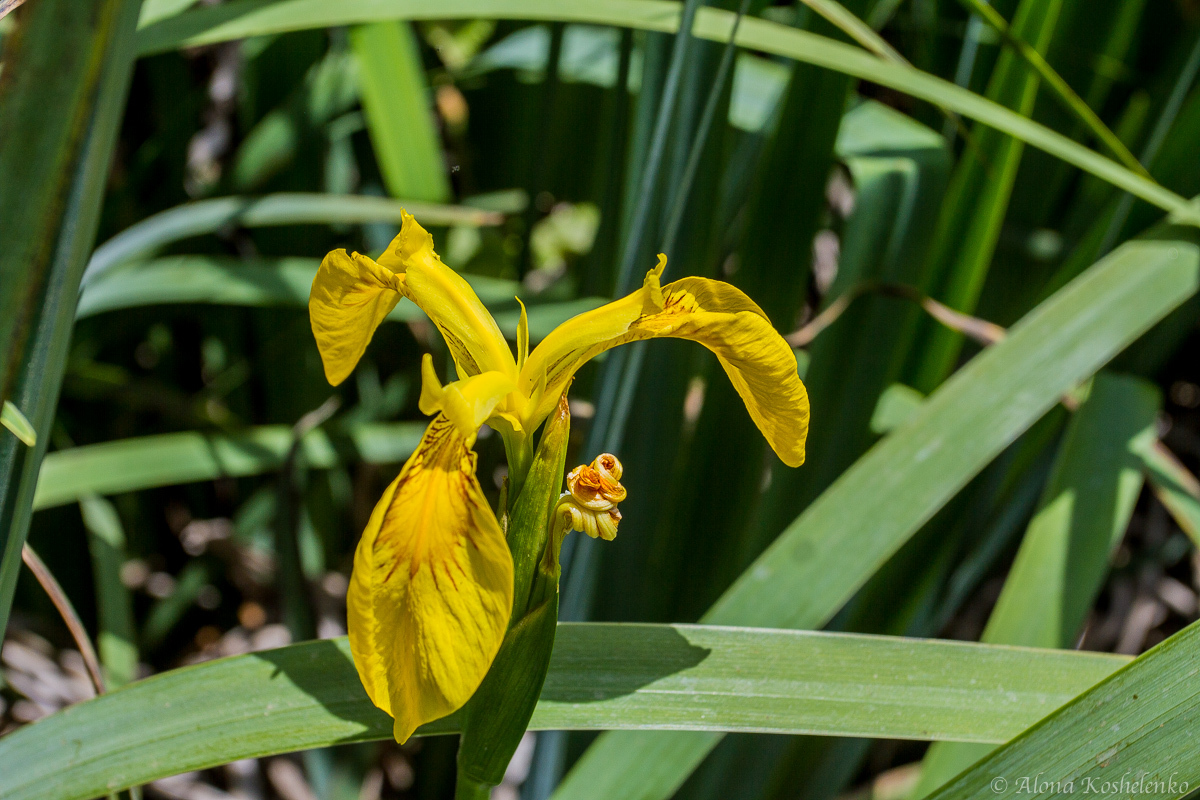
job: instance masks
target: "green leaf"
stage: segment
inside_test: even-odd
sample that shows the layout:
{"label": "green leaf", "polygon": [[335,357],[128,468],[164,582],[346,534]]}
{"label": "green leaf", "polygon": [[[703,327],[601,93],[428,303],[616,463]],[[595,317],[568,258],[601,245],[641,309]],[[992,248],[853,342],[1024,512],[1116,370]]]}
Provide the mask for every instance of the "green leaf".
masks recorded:
{"label": "green leaf", "polygon": [[1194,546],[1200,547],[1200,482],[1196,478],[1160,441],[1147,442],[1140,452],[1147,477],[1156,496],[1191,540]]}
{"label": "green leaf", "polygon": [[904,424],[919,408],[925,398],[923,394],[903,384],[896,383],[888,386],[880,396],[870,421],[870,429],[874,432],[880,434],[888,433]]}
{"label": "green leaf", "polygon": [[500,211],[508,213],[521,210],[510,205],[504,209],[489,211],[461,206],[448,206],[412,200],[399,200],[359,195],[336,195],[316,193],[279,193],[263,196],[231,196],[191,202],[158,213],[126,229],[97,248],[92,256],[84,277],[85,285],[92,282],[117,265],[152,254],[166,245],[189,238],[217,232],[230,227],[256,227],[313,224],[350,224],[374,222],[401,223],[401,211],[406,209],[427,226],[474,226],[499,224],[504,219]]}
{"label": "green leaf", "polygon": [[[960,0],[961,4],[979,16],[1003,38],[1005,44],[1013,49],[1033,68],[1037,71],[1040,78],[1054,93],[1065,107],[1078,118],[1107,149],[1133,171],[1144,173],[1144,168],[1117,135],[1107,127],[1091,108],[1048,63],[1042,53],[1014,34],[1005,20],[993,7],[983,0]],[[1134,9],[1140,10],[1139,3],[1128,4]]]}
{"label": "green leaf", "polygon": [[28,420],[12,402],[5,400],[0,408],[0,423],[6,428],[24,444],[28,447],[36,446],[37,434],[33,427]]}
{"label": "green leaf", "polygon": [[[942,208],[930,254],[928,294],[956,310],[969,314],[974,313],[997,247],[1024,150],[1023,141],[977,125],[973,130],[973,141],[956,167]],[[963,334],[926,319],[924,323],[925,335],[917,350],[920,359],[910,382],[916,389],[929,393],[954,369],[964,340]],[[1005,50],[999,57],[987,89],[987,97],[1027,118],[1033,111],[1039,88],[1039,74],[1011,50]],[[1019,5],[1011,34],[1022,41],[1029,40],[1035,53],[1044,53],[1052,42],[1059,15],[1066,0],[1023,0]]]}
{"label": "green leaf", "polygon": [[126,559],[126,540],[124,530],[115,508],[108,500],[94,495],[80,498],[80,508],[87,533],[96,589],[98,628],[97,647],[109,690],[118,688],[136,679],[138,656],[131,593],[121,580],[121,571]]}
{"label": "green leaf", "polygon": [[197,0],[143,0],[139,21],[139,26],[144,26],[176,15],[186,10],[197,2]]}
{"label": "green leaf", "polygon": [[[38,509],[64,504],[93,495],[109,495],[168,485],[260,474],[280,469],[293,440],[290,425],[263,426],[232,434],[186,432],[140,437],[72,448],[48,454],[43,462],[34,505]],[[364,424],[349,431],[349,439],[360,457],[370,463],[400,463],[412,454],[426,426],[420,422]],[[326,432],[315,429],[302,440],[302,454],[309,466],[326,469],[339,462],[337,450]]]}
{"label": "green leaf", "polygon": [[20,11],[20,35],[4,38],[4,75],[0,83],[0,159],[0,287],[0,400],[10,400],[27,415],[39,441],[29,449],[13,437],[0,436],[0,615],[0,629],[5,629],[32,509],[36,481],[64,372],[80,278],[93,243],[134,59],[134,37],[140,0],[43,0]]}
{"label": "green leaf", "polygon": [[[1185,229],[1165,227],[1123,245],[1022,319],[1005,339],[970,362],[931,395],[909,422],[873,447],[795,520],[701,619],[706,623],[806,628],[822,626],[891,555],[989,461],[1046,412],[1059,398],[1198,289],[1200,250]],[[556,794],[558,800],[606,797],[605,792],[637,777],[642,798],[667,798],[721,738],[719,734],[684,733],[649,736],[626,732],[601,735],[571,771]]]}
{"label": "green leaf", "polygon": [[[239,0],[188,12],[150,26],[138,33],[141,54],[161,52],[182,46],[231,40],[262,34],[395,19],[513,18],[587,23],[672,32],[678,27],[679,4],[662,0],[591,0],[585,3],[548,3],[537,0],[460,0],[433,5],[419,0],[343,0],[335,5],[323,0]],[[951,83],[911,67],[884,61],[857,47],[761,19],[745,19],[735,40],[740,47],[789,57],[886,86],[978,120],[1110,182],[1190,222],[1200,223],[1200,215],[1186,200],[1113,161],[1029,119]],[[704,7],[697,13],[694,36],[720,42],[728,40],[735,13]]]}
{"label": "green leaf", "polygon": [[1200,781],[1200,752],[1194,745],[1194,732],[1200,708],[1200,685],[1196,680],[1196,654],[1200,644],[1200,625],[1193,623],[988,756],[931,796],[931,800],[950,800],[1002,796],[1046,797],[1081,794],[1167,798],[1185,797]]}
{"label": "green leaf", "polygon": [[[1010,737],[1126,663],[1124,657],[895,638],[680,625],[561,624],[550,669],[532,725],[533,729],[674,728],[679,727],[926,739],[943,738],[996,741]],[[7,800],[53,797],[59,800],[81,800],[184,771],[200,769],[243,758],[392,736],[392,720],[370,704],[355,671],[345,637],[228,658],[166,672],[66,710],[0,738],[0,795]],[[450,717],[422,727],[421,735],[457,731],[457,719]]]}
{"label": "green leaf", "polygon": [[[1155,439],[1155,422],[1161,403],[1156,387],[1141,379],[1102,372],[1096,377],[1087,398],[1071,420],[1039,508],[1031,522],[981,640],[988,643],[1057,648],[1072,646],[1108,573],[1110,557],[1124,535],[1143,484],[1141,452]],[[953,743],[932,746],[923,763],[921,779],[912,797],[921,798],[984,756],[990,748]]]}
{"label": "green leaf", "polygon": [[445,201],[451,193],[428,85],[417,41],[408,22],[386,21],[351,28],[350,41],[360,67],[359,80],[368,129],[385,184],[393,197],[410,197],[430,201]]}

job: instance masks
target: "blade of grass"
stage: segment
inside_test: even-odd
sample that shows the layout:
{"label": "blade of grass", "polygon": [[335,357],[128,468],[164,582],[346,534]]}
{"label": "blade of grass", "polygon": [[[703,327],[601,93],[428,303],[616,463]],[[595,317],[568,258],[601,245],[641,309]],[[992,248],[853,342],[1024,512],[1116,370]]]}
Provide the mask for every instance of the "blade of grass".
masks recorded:
{"label": "blade of grass", "polygon": [[1100,142],[1130,170],[1146,177],[1151,177],[1142,164],[1116,135],[1050,65],[1039,50],[1014,34],[1007,22],[992,6],[982,0],[959,0],[961,5],[977,15],[1001,36],[1005,44],[1010,47],[1033,68],[1062,104],[1082,122]]}
{"label": "blade of grass", "polygon": [[[1008,210],[1024,149],[1024,142],[989,129],[976,128],[973,146],[965,151],[955,170],[937,224],[929,257],[929,281],[927,293],[957,311],[972,315],[980,298]],[[954,369],[964,341],[960,334],[926,322],[914,356],[910,382],[919,391],[930,392]],[[1039,76],[1011,51],[1003,51],[1000,56],[987,87],[987,98],[1011,108],[1023,117],[1032,114],[1039,89]],[[1031,40],[1040,52],[1050,47],[1062,8],[1067,0],[1022,0],[1017,10],[1015,28],[1017,37]]]}
{"label": "blade of grass", "polygon": [[[1143,484],[1141,451],[1155,439],[1155,423],[1161,402],[1156,386],[1140,379],[1101,372],[1095,379],[1086,400],[1071,419],[1039,508],[1029,526],[981,640],[986,643],[1069,649],[1073,645],[1108,572],[1110,556],[1123,537]],[[920,781],[912,796],[916,800],[925,796],[987,754],[991,749],[983,745],[935,744],[924,759]]]}
{"label": "blade of grass", "polygon": [[188,203],[156,214],[128,228],[98,247],[91,257],[83,282],[85,286],[119,264],[149,255],[167,245],[189,238],[218,232],[230,228],[314,224],[354,224],[376,222],[401,223],[401,211],[406,209],[427,226],[472,226],[499,225],[503,220],[503,213],[460,206],[449,206],[409,200],[398,200],[360,195],[334,195],[315,193],[278,193],[259,197],[237,196],[216,198]]}
{"label": "blade of grass", "polygon": [[131,594],[121,579],[121,570],[125,560],[126,536],[115,507],[106,499],[93,495],[86,495],[79,500],[84,525],[87,530],[96,592],[98,626],[97,645],[108,687],[115,689],[136,679],[138,655]]}
{"label": "blade of grass", "polygon": [[[923,738],[950,736],[997,741],[1012,735],[1128,662],[1124,657],[895,638],[679,625],[561,624],[550,669],[532,725],[536,729],[703,726],[708,728]],[[10,800],[52,796],[60,800],[80,800],[168,775],[245,758],[349,742],[391,738],[391,719],[373,706],[361,688],[345,637],[213,661],[164,673],[68,709],[0,739],[0,795]],[[421,728],[425,735],[457,731],[457,720],[452,716]]]}
{"label": "blade of grass", "polygon": [[428,85],[416,37],[407,22],[384,21],[351,29],[349,39],[360,66],[359,79],[368,129],[385,184],[393,197],[408,197],[429,201],[445,201],[451,194],[436,122],[433,116]]}
{"label": "blade of grass", "polygon": [[1200,780],[1200,753],[1193,745],[1192,736],[1200,709],[1200,688],[1195,680],[1196,651],[1200,644],[1200,625],[1192,624],[1078,697],[954,779],[930,797],[938,800],[1014,795],[1021,791],[1021,777],[1028,777],[1022,797],[1058,797],[1073,792],[1161,798],[1183,798]]}
{"label": "blade of grass", "polygon": [[35,447],[37,440],[37,434],[32,425],[14,404],[9,401],[5,400],[0,411],[0,423],[19,440],[28,447]]}
{"label": "blade of grass", "polygon": [[[1200,277],[1200,249],[1187,229],[1164,227],[1122,246],[1014,325],[1008,337],[967,364],[930,396],[910,421],[871,449],[795,520],[702,618],[706,623],[811,628],[824,624],[866,580],[977,472],[1057,402],[1059,398],[1196,291]],[[624,732],[603,734],[574,766],[555,796],[560,800],[607,797],[636,776],[642,798],[667,798],[722,737],[713,733],[643,734]]]}
{"label": "blade of grass", "polygon": [[818,13],[860,45],[880,58],[896,63],[907,64],[910,63],[871,27],[835,0],[802,0],[804,4]]}
{"label": "blade of grass", "polygon": [[[433,7],[419,0],[345,0],[335,6],[320,0],[236,0],[232,3],[190,11],[146,28],[139,33],[140,52],[144,55],[185,46],[309,28],[392,19],[501,18],[551,20],[632,27],[672,33],[679,26],[679,4],[662,0],[593,0],[568,4],[554,0],[448,0]],[[876,83],[947,108],[1028,143],[1132,193],[1191,224],[1200,224],[1200,213],[1183,198],[1115,162],[1031,120],[978,95],[920,70],[884,61],[858,47],[768,21],[750,17],[740,27],[735,43],[742,47],[788,57]],[[736,14],[706,7],[697,14],[694,36],[715,41],[727,41]]]}
{"label": "blade of grass", "polygon": [[1200,482],[1160,441],[1146,443],[1140,452],[1148,480],[1158,500],[1165,506],[1181,529],[1188,535],[1194,546],[1200,547]]}
{"label": "blade of grass", "polygon": [[[155,435],[71,448],[48,454],[43,463],[34,507],[41,509],[76,501],[91,495],[109,495],[162,486],[267,473],[281,468],[292,444],[291,427],[272,424],[233,434],[212,434],[188,432]],[[413,452],[426,425],[419,422],[369,423],[351,429],[346,436],[359,457],[368,463],[401,463]],[[323,430],[311,431],[303,440],[305,463],[314,468],[329,468],[339,462],[338,447]]]}
{"label": "blade of grass", "polygon": [[[1143,163],[1152,164],[1163,145],[1184,103],[1200,69],[1200,35],[1196,41],[1186,62],[1177,77],[1171,92],[1141,153]],[[1104,254],[1114,245],[1126,223],[1133,205],[1133,196],[1127,194],[1122,196],[1110,221],[1099,249],[1099,254]]]}
{"label": "blade of grass", "polygon": [[134,36],[140,0],[41,0],[22,9],[18,34],[5,41],[5,73],[0,85],[0,140],[27,144],[0,148],[0,240],[6,242],[0,257],[0,348],[0,400],[10,400],[28,416],[39,440],[31,449],[9,436],[0,436],[0,629],[5,628],[32,508],[36,481],[63,375],[80,277],[93,244],[115,139],[121,121],[134,58]]}
{"label": "blade of grass", "polygon": [[209,562],[204,559],[194,559],[189,561],[175,578],[173,588],[170,594],[156,600],[147,613],[138,637],[144,650],[148,653],[153,652],[171,632],[196,601],[202,589],[212,578]]}

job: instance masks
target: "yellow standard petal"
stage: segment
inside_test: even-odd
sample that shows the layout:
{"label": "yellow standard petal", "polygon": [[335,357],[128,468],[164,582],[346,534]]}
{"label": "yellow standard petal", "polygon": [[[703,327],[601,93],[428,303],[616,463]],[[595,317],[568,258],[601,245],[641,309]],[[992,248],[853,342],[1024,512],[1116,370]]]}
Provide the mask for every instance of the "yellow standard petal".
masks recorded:
{"label": "yellow standard petal", "polygon": [[379,259],[379,264],[404,276],[404,294],[427,314],[445,338],[462,378],[488,371],[496,371],[516,376],[516,365],[512,353],[496,322],[466,280],[442,263],[434,249],[432,236],[407,212],[402,212],[402,230]]}
{"label": "yellow standard petal", "polygon": [[376,328],[401,299],[401,279],[394,272],[359,254],[350,255],[342,248],[329,253],[320,265],[311,288],[309,306],[311,326],[321,355],[328,383],[336,386],[347,378],[366,349]]}
{"label": "yellow standard petal", "polygon": [[[802,464],[809,419],[809,404],[806,390],[798,376],[794,353],[757,305],[741,291],[727,283],[701,278],[685,278],[661,287],[659,280],[666,258],[660,255],[659,265],[648,273],[642,288],[628,296],[571,319],[554,331],[531,353],[519,378],[522,391],[532,394],[525,426],[531,430],[551,409],[566,382],[583,363],[601,352],[627,342],[660,337],[682,338],[698,342],[713,351],[747,407],[752,418],[780,459],[791,467]],[[545,390],[538,394],[533,387],[544,374]]]}
{"label": "yellow standard petal", "polygon": [[460,429],[441,414],[431,422],[418,449],[380,499],[357,548],[347,603],[350,644],[356,668],[371,700],[394,718],[394,738],[403,743],[419,725],[451,714],[465,704],[482,681],[502,642],[512,608],[513,564],[503,533],[475,477],[475,457]]}
{"label": "yellow standard petal", "polygon": [[466,440],[468,447],[473,445],[478,429],[491,417],[496,406],[516,388],[512,376],[503,373],[491,371],[452,382],[443,387],[438,379],[431,354],[424,354],[422,361],[422,386],[419,402],[420,411],[431,416],[440,412],[454,423]]}

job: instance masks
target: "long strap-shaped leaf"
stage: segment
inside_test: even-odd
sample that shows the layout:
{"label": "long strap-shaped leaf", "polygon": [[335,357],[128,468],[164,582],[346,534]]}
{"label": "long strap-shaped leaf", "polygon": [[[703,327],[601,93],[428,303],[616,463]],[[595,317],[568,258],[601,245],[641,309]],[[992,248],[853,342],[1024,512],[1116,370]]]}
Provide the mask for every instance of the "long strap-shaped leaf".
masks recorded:
{"label": "long strap-shaped leaf", "polygon": [[[908,422],[869,451],[834,483],[752,564],[702,619],[707,623],[803,628],[821,627],[871,575],[966,482],[1055,403],[1072,386],[1089,375],[1198,288],[1200,252],[1189,229],[1159,228],[1145,239],[1126,243],[1022,319],[1004,340],[969,363],[932,394]],[[576,765],[556,794],[557,800],[614,797],[636,777],[640,798],[668,798],[722,737],[715,733],[659,733],[615,732],[601,736]]]}
{"label": "long strap-shaped leaf", "polygon": [[[1155,385],[1139,378],[1102,372],[1094,380],[1087,398],[1071,419],[1040,503],[980,640],[991,643],[1067,649],[1075,642],[1108,572],[1111,554],[1125,534],[1142,486],[1142,460],[1139,456],[1155,438],[1155,422],[1162,403]],[[931,747],[922,763],[921,778],[913,794],[914,800],[924,797],[989,752],[989,746],[945,742]]]}
{"label": "long strap-shaped leaf", "polygon": [[[882,637],[680,625],[561,624],[550,670],[532,725],[535,729],[674,728],[763,731],[923,739],[1005,740],[1127,662],[1118,656]],[[177,773],[255,756],[391,736],[391,719],[373,707],[361,687],[345,639],[309,643],[216,661],[165,673],[69,709],[0,739],[0,798],[81,800]],[[425,734],[454,732],[457,724],[453,717],[422,728]]]}
{"label": "long strap-shaped leaf", "polygon": [[[146,27],[138,34],[141,54],[160,52],[182,46],[244,38],[250,36],[389,19],[518,18],[601,24],[670,32],[678,28],[680,3],[657,0],[448,0],[434,5],[420,0],[342,0],[335,4],[325,0],[238,0],[218,6],[202,8]],[[862,49],[824,37],[752,17],[741,22],[735,41],[742,47],[780,55],[878,83],[971,117],[1039,148],[1187,220],[1200,225],[1200,212],[1190,207],[1186,200],[1152,181],[1046,127],[956,85],[906,65],[886,61]],[[698,12],[693,32],[696,37],[722,42],[727,41],[736,17],[732,12],[705,7]]]}
{"label": "long strap-shaped leaf", "polygon": [[83,281],[85,285],[94,281],[118,264],[149,254],[166,245],[186,238],[213,233],[228,226],[254,227],[311,224],[346,224],[378,221],[400,223],[402,211],[406,209],[428,225],[497,225],[503,218],[501,213],[475,208],[357,195],[338,195],[315,193],[277,193],[263,196],[229,196],[196,201],[180,205],[155,214],[129,227],[96,248],[89,262]]}
{"label": "long strap-shaped leaf", "polygon": [[134,35],[140,0],[45,0],[21,8],[20,35],[6,39],[4,80],[0,81],[0,258],[0,402],[11,402],[37,435],[32,448],[0,429],[0,631],[5,628],[30,517],[39,464],[44,453],[65,366],[80,278],[95,236],[112,153],[122,117],[134,58]]}
{"label": "long strap-shaped leaf", "polygon": [[[42,509],[80,500],[92,495],[114,494],[183,483],[260,474],[280,469],[293,443],[293,431],[289,425],[258,426],[238,433],[218,434],[192,431],[146,436],[77,447],[48,454],[43,461],[33,508]],[[419,422],[364,424],[349,431],[349,438],[359,458],[368,463],[400,463],[414,451],[426,426]],[[318,468],[332,467],[339,458],[334,444],[323,430],[314,430],[302,439],[302,453],[307,465]]]}
{"label": "long strap-shaped leaf", "polygon": [[1195,731],[1200,718],[1200,682],[1196,681],[1197,655],[1200,650],[1200,625],[1194,624],[1176,634],[969,769],[931,796],[929,800],[1016,796],[1027,798],[1084,795],[1149,798],[1179,798],[1200,785],[1200,748],[1195,747]]}

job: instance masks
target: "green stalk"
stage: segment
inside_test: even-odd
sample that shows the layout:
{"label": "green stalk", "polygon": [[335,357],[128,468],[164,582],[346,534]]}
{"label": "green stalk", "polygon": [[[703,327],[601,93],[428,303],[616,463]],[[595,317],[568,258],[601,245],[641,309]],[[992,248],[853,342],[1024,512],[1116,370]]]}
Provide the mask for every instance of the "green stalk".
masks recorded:
{"label": "green stalk", "polygon": [[487,675],[463,711],[463,732],[459,750],[456,798],[486,797],[491,787],[501,783],[508,765],[527,728],[542,689],[549,666],[557,626],[559,566],[557,560],[558,543],[551,540],[554,509],[559,496],[569,437],[570,417],[564,395],[554,416],[547,422],[536,454],[528,465],[521,490],[509,489],[506,500],[508,505],[507,538],[514,562],[514,599],[509,628]]}

